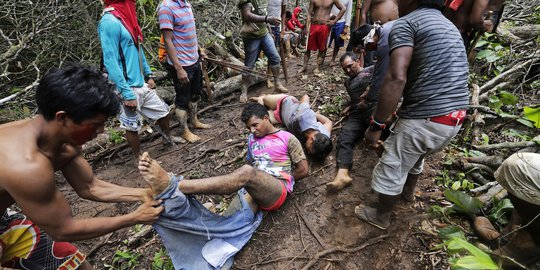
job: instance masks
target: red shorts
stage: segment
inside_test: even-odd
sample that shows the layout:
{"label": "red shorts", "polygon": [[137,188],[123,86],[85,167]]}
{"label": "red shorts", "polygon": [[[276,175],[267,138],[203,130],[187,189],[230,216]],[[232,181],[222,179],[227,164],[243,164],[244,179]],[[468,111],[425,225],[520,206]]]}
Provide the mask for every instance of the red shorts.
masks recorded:
{"label": "red shorts", "polygon": [[307,49],[313,51],[319,50],[320,51],[325,51],[326,49],[326,45],[330,31],[330,27],[326,25],[322,24],[311,24],[310,29],[310,30]]}
{"label": "red shorts", "polygon": [[274,111],[274,116],[278,123],[283,123],[281,116],[281,107],[282,103],[285,98],[290,97],[286,95],[278,99],[276,109]]}
{"label": "red shorts", "polygon": [[287,190],[285,185],[281,180],[280,182],[282,186],[281,194],[277,201],[271,206],[266,208],[260,207],[258,208],[261,210],[267,211],[271,211],[279,209],[284,202],[287,196]]}

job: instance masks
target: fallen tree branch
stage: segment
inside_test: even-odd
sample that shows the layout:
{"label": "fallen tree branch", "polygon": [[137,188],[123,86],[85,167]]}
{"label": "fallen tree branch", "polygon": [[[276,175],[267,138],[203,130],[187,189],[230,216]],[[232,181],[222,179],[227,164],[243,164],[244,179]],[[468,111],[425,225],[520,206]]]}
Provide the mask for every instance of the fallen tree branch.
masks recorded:
{"label": "fallen tree branch", "polygon": [[491,89],[503,81],[507,81],[510,76],[521,69],[525,68],[532,63],[532,59],[525,62],[518,64],[514,66],[508,70],[496,76],[486,83],[479,89],[479,93],[483,93]]}
{"label": "fallen tree branch", "polygon": [[493,181],[488,183],[473,189],[469,190],[471,194],[476,195],[496,185],[498,185],[498,183],[497,181]]}
{"label": "fallen tree branch", "polygon": [[359,246],[355,247],[348,247],[342,246],[338,247],[334,247],[318,252],[313,259],[306,264],[302,269],[303,270],[307,270],[311,268],[320,258],[334,252],[353,253],[357,252],[365,248],[380,242],[384,240],[384,239],[388,237],[388,234],[384,234],[386,235],[379,236],[368,240],[363,244]]}
{"label": "fallen tree branch", "polygon": [[304,216],[302,212],[301,212],[297,202],[295,200],[295,207],[299,215],[308,229],[315,238],[317,241],[323,248],[328,249],[329,247],[318,233],[311,225],[308,221]]}
{"label": "fallen tree branch", "polygon": [[536,146],[538,145],[538,143],[534,141],[524,141],[520,142],[508,142],[495,144],[485,145],[474,145],[474,148],[481,150],[487,151],[500,149],[513,148],[523,148],[527,147]]}
{"label": "fallen tree branch", "polygon": [[501,156],[477,156],[473,157],[470,157],[464,158],[464,161],[472,163],[483,164],[489,166],[493,168],[497,168],[501,165],[504,160],[505,159]]}

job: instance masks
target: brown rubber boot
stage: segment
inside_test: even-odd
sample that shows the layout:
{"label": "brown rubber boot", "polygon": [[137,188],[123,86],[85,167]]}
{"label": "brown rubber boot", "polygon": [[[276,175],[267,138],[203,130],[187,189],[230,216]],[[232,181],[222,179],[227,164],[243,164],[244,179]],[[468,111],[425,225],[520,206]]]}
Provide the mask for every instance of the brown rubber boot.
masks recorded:
{"label": "brown rubber boot", "polygon": [[489,219],[483,216],[475,217],[475,218],[473,222],[474,227],[478,233],[484,240],[489,240],[487,241],[493,240],[499,237],[500,237],[500,233],[497,231],[489,220]]}
{"label": "brown rubber boot", "polygon": [[275,92],[280,93],[287,93],[289,92],[287,88],[281,84],[280,80],[278,79],[280,71],[279,72],[279,67],[272,67],[271,70],[273,75],[274,81],[274,88]]}
{"label": "brown rubber boot", "polygon": [[190,132],[190,131],[187,125],[187,121],[188,113],[186,110],[176,109],[175,108],[175,112],[178,120],[180,124],[181,133],[181,137],[188,141],[188,142],[192,143],[196,142],[200,140],[200,137]]}
{"label": "brown rubber boot", "polygon": [[189,103],[190,115],[190,120],[191,124],[194,128],[201,129],[207,129],[211,128],[211,125],[201,123],[198,119],[197,112],[198,112],[197,107],[197,102],[191,102]]}

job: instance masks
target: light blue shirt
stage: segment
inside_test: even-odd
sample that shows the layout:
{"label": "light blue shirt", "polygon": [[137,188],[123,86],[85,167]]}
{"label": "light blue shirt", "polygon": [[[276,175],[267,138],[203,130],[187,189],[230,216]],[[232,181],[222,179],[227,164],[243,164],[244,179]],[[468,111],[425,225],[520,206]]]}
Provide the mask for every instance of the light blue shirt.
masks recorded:
{"label": "light blue shirt", "polygon": [[[103,59],[104,65],[108,73],[109,79],[116,84],[117,90],[121,93],[123,100],[134,100],[137,98],[130,87],[142,87],[145,82],[143,77],[153,73],[152,72],[147,62],[143,50],[141,53],[143,72],[140,71],[139,55],[139,51],[130,34],[120,21],[113,15],[109,13],[105,13],[102,17],[98,26],[98,32],[103,53]],[[121,47],[125,60],[127,76],[127,81],[124,76],[122,62],[120,56],[119,46]]]}

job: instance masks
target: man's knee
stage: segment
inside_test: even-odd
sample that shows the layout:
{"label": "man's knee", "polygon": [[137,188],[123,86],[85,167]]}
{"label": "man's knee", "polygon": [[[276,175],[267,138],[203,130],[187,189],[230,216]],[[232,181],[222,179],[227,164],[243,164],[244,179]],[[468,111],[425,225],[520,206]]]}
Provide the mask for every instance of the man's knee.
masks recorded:
{"label": "man's knee", "polygon": [[234,172],[239,176],[234,179],[240,183],[238,184],[244,187],[247,186],[250,182],[251,181],[256,178],[255,175],[256,177],[257,168],[256,170],[253,166],[247,165],[243,165],[243,166],[239,168]]}

